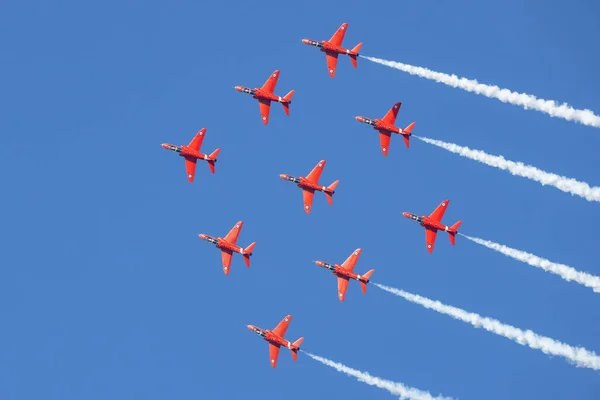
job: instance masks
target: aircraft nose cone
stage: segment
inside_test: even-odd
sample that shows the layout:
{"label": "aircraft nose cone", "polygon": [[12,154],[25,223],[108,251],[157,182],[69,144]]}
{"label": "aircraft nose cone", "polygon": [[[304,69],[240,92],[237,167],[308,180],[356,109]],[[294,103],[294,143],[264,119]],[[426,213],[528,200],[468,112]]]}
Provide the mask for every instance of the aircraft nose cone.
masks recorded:
{"label": "aircraft nose cone", "polygon": [[241,86],[235,86],[235,88],[234,86],[235,90],[236,90],[240,92],[243,90]]}
{"label": "aircraft nose cone", "polygon": [[302,39],[302,42],[305,44],[309,44],[309,40],[307,39]]}
{"label": "aircraft nose cone", "polygon": [[404,217],[409,218],[410,217],[408,212],[403,212],[403,216],[406,216]]}
{"label": "aircraft nose cone", "polygon": [[323,265],[323,262],[321,261],[315,261],[316,265],[320,267],[324,266]]}
{"label": "aircraft nose cone", "polygon": [[360,116],[356,116],[355,118],[358,122],[362,122],[363,120],[364,119]]}
{"label": "aircraft nose cone", "polygon": [[279,174],[280,178],[285,180],[286,178],[287,180],[287,175],[285,174],[280,174],[280,176]]}
{"label": "aircraft nose cone", "polygon": [[206,240],[206,235],[204,234],[199,234],[199,236],[202,240]]}
{"label": "aircraft nose cone", "polygon": [[254,328],[255,327],[251,325],[247,325],[247,328],[252,331]]}
{"label": "aircraft nose cone", "polygon": [[162,147],[166,149],[168,148],[168,144],[164,143],[160,145],[162,146]]}

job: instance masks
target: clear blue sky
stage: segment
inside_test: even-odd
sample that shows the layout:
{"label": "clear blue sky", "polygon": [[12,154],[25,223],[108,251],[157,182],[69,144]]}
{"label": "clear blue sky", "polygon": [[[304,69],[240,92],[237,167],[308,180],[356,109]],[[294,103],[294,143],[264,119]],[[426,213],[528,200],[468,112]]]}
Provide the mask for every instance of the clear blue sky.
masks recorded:
{"label": "clear blue sky", "polygon": [[[352,281],[344,303],[337,302],[335,278],[312,261],[342,262],[357,246],[364,250],[355,271],[375,270],[372,280],[417,293],[576,345],[600,352],[600,297],[592,291],[458,238],[455,248],[440,234],[433,255],[426,252],[423,228],[401,216],[403,211],[427,214],[444,198],[452,200],[443,222],[463,219],[462,232],[506,244],[600,275],[597,259],[599,206],[413,140],[409,150],[394,136],[388,159],[381,156],[376,132],[353,119],[357,115],[381,117],[396,100],[404,102],[397,121],[401,127],[416,120],[415,134],[467,145],[598,185],[600,130],[557,119],[414,77],[360,58],[357,71],[341,56],[335,79],[328,77],[324,54],[301,43],[301,38],[327,39],[342,22],[350,23],[344,46],[365,42],[361,53],[457,74],[600,112],[599,6],[591,1],[556,2],[511,0],[500,2],[346,2],[345,6],[324,2],[222,2],[60,1],[5,2],[0,8],[0,109],[2,201],[0,291],[0,399],[44,399],[303,399],[308,398],[389,399],[388,392],[365,385],[301,355],[297,363],[283,350],[276,370],[269,366],[267,344],[245,328],[248,323],[272,329],[285,314],[294,315],[287,337],[305,337],[305,350],[407,385],[463,399],[599,399],[599,375],[401,300],[371,286],[366,297]],[[186,144],[202,126],[208,129],[202,150],[222,148],[215,176],[200,162],[194,184],[187,182],[183,160],[159,147],[162,142]],[[260,86],[274,69],[282,70],[276,93],[297,89],[289,117],[274,103],[268,127],[261,124],[257,102],[233,89],[234,85]],[[250,270],[236,254],[229,277],[221,273],[219,252],[196,234],[224,235],[238,219],[245,221],[239,244],[257,243]],[[303,213],[301,192],[278,174],[306,175],[319,159],[327,159],[322,182],[340,181],[332,207],[317,193],[311,215]]]}

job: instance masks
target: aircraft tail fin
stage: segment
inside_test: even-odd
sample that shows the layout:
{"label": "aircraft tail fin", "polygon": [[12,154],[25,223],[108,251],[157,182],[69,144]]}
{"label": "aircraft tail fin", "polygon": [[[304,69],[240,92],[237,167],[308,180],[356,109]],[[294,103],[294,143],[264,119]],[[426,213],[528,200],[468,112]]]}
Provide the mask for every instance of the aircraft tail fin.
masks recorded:
{"label": "aircraft tail fin", "polygon": [[333,199],[332,197],[335,192],[335,189],[339,182],[339,180],[337,180],[334,182],[326,188],[326,192],[325,192],[329,205],[332,205],[332,201]]}
{"label": "aircraft tail fin", "polygon": [[361,276],[361,278],[365,279],[365,281],[361,280],[360,279],[361,288],[363,293],[366,294],[367,287],[366,285],[369,280],[370,276],[373,274],[374,270],[375,269],[372,269],[368,271],[368,272]]}
{"label": "aircraft tail fin", "polygon": [[407,126],[403,131],[402,129],[402,135],[406,146],[408,149],[410,145],[409,138],[412,132],[412,129],[415,127],[416,123],[417,122],[413,122]]}
{"label": "aircraft tail fin", "polygon": [[210,169],[213,174],[215,173],[215,162],[217,161],[217,157],[220,151],[220,148],[218,148],[212,152],[209,156],[209,160],[207,160],[208,164]]}
{"label": "aircraft tail fin", "polygon": [[457,222],[449,228],[448,232],[451,244],[454,245],[455,245],[455,240],[456,234],[458,231],[458,229],[462,222],[462,220],[461,220]]}
{"label": "aircraft tail fin", "polygon": [[293,95],[295,92],[295,90],[291,90],[284,98],[283,96],[282,102],[281,102],[284,109],[284,111],[289,117],[290,113],[290,109],[291,99]]}
{"label": "aircraft tail fin", "polygon": [[243,254],[244,260],[248,268],[249,266],[250,268],[250,257],[252,254],[252,252],[256,244],[256,242],[254,242],[252,243],[244,249],[244,253]]}
{"label": "aircraft tail fin", "polygon": [[297,360],[297,353],[300,348],[300,346],[304,339],[305,338],[301,337],[293,343],[292,342],[292,346],[293,348],[291,349],[292,355],[294,362],[298,361]]}

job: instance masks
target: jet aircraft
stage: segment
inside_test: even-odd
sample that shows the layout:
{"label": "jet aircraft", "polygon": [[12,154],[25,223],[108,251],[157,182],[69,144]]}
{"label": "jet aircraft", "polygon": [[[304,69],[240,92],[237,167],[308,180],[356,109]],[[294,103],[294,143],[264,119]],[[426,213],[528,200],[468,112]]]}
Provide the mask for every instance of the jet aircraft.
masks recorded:
{"label": "jet aircraft", "polygon": [[449,200],[443,200],[440,204],[433,212],[430,216],[422,216],[420,217],[414,214],[406,212],[402,213],[405,217],[419,222],[421,226],[425,227],[426,233],[426,243],[428,252],[432,253],[434,246],[438,229],[448,232],[451,244],[455,246],[455,237],[458,232],[458,229],[462,222],[462,220],[460,220],[450,227],[440,223],[449,203]]}
{"label": "jet aircraft", "polygon": [[357,57],[359,56],[359,52],[362,46],[362,43],[360,43],[350,50],[341,47],[348,25],[347,23],[343,23],[328,41],[324,40],[319,42],[309,39],[303,39],[302,43],[319,48],[323,52],[325,52],[326,56],[327,66],[329,74],[332,78],[335,76],[338,58],[338,54],[347,54],[350,58],[354,68],[357,68]]}
{"label": "jet aircraft", "polygon": [[256,244],[255,242],[251,243],[248,247],[244,248],[235,245],[243,225],[243,221],[238,221],[235,225],[224,238],[219,237],[217,238],[204,234],[199,234],[200,238],[213,244],[221,250],[222,258],[222,265],[224,273],[228,275],[230,270],[230,266],[233,252],[235,252],[243,255],[247,267],[250,267],[250,257]]}
{"label": "jet aircraft", "polygon": [[327,187],[319,185],[318,182],[323,169],[326,163],[326,160],[321,160],[306,177],[301,176],[297,178],[286,174],[280,174],[280,177],[284,180],[290,181],[297,184],[297,186],[301,188],[303,192],[304,208],[306,213],[310,215],[314,194],[315,191],[320,191],[325,192],[329,204],[332,205],[332,197],[335,192],[335,189],[339,182],[339,180],[337,180]]}
{"label": "jet aircraft", "polygon": [[300,338],[293,343],[283,339],[292,317],[291,315],[287,315],[283,319],[273,330],[265,330],[252,325],[247,325],[248,329],[254,332],[260,336],[265,340],[269,342],[270,362],[271,366],[275,368],[277,363],[280,347],[281,346],[287,347],[291,352],[294,361],[297,361],[297,353],[300,349],[300,346],[304,339],[303,337]]}
{"label": "jet aircraft", "polygon": [[215,174],[215,165],[220,149],[219,147],[209,155],[201,153],[200,150],[206,132],[206,128],[202,128],[195,136],[188,145],[177,146],[172,144],[164,143],[161,146],[166,149],[179,153],[180,156],[184,157],[189,181],[193,183],[196,169],[196,161],[199,159],[206,160],[212,173]]}
{"label": "jet aircraft", "polygon": [[342,265],[334,264],[334,265],[321,261],[314,261],[319,266],[331,270],[333,274],[337,276],[338,280],[338,298],[343,303],[348,285],[349,279],[354,279],[360,282],[363,293],[366,294],[366,284],[369,283],[369,279],[375,269],[370,270],[363,275],[359,275],[353,272],[354,267],[360,256],[362,250],[358,248],[346,259]]}
{"label": "jet aircraft", "polygon": [[275,70],[262,87],[253,89],[242,86],[234,86],[237,91],[251,95],[259,101],[260,112],[262,120],[265,125],[268,124],[269,119],[270,107],[272,101],[278,102],[282,103],[286,115],[290,116],[290,111],[289,107],[291,103],[291,100],[295,90],[291,90],[284,98],[278,96],[273,93],[275,89],[280,73],[280,70]]}
{"label": "jet aircraft", "polygon": [[354,117],[357,121],[371,125],[374,129],[379,131],[380,143],[382,154],[387,157],[392,133],[401,134],[403,137],[406,147],[409,148],[409,139],[412,130],[417,123],[413,122],[404,129],[399,128],[394,125],[396,118],[401,106],[402,102],[397,102],[385,115],[382,119],[372,119],[360,116]]}

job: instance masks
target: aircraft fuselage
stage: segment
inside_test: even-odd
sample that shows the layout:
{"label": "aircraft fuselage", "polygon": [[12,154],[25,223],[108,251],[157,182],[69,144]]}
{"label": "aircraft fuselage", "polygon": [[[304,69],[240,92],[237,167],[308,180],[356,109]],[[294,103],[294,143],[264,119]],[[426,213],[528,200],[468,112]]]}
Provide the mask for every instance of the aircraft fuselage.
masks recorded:
{"label": "aircraft fuselage", "polygon": [[242,86],[236,86],[235,88],[237,91],[251,95],[256,99],[261,100],[276,101],[274,102],[286,103],[290,104],[292,101],[286,101],[280,96],[278,96],[272,93],[269,93],[259,88],[255,88],[253,89]]}
{"label": "aircraft fuselage", "polygon": [[344,277],[346,278],[364,282],[365,283],[369,283],[369,279],[366,279],[360,275],[346,270],[341,267],[341,266],[337,264],[333,265],[322,261],[316,261],[316,264],[320,267],[330,270],[333,274],[339,277]]}
{"label": "aircraft fuselage", "polygon": [[337,46],[325,40],[319,42],[314,40],[308,39],[304,39],[301,41],[305,44],[319,48],[322,52],[342,54],[348,54],[357,55],[350,50],[344,48],[340,46]]}
{"label": "aircraft fuselage", "polygon": [[404,212],[403,214],[406,218],[414,220],[420,223],[421,226],[426,227],[431,229],[442,230],[448,232],[452,232],[452,230],[447,226],[431,219],[427,216],[422,216],[420,217],[412,213]]}
{"label": "aircraft fuselage", "polygon": [[171,144],[165,143],[161,146],[168,150],[178,153],[180,156],[188,158],[199,159],[216,162],[216,159],[211,159],[211,157],[207,155],[192,149],[187,146],[178,146]]}
{"label": "aircraft fuselage", "polygon": [[362,116],[358,116],[354,118],[359,122],[361,122],[373,126],[373,129],[375,130],[382,131],[380,130],[391,132],[389,133],[406,134],[403,130],[391,124],[389,124],[379,119],[372,119]]}
{"label": "aircraft fuselage", "polygon": [[275,334],[270,330],[264,330],[261,328],[252,325],[248,325],[248,329],[260,336],[265,340],[273,344],[286,347],[291,350],[299,350],[299,346],[294,346],[292,342],[290,342],[279,336]]}
{"label": "aircraft fuselage", "polygon": [[204,240],[208,241],[209,243],[214,244],[217,248],[227,250],[241,254],[244,254],[244,250],[243,248],[229,242],[222,238],[218,237],[217,238],[204,234],[200,234],[199,237]]}
{"label": "aircraft fuselage", "polygon": [[313,183],[304,177],[295,177],[286,174],[282,174],[279,176],[283,179],[297,184],[298,187],[305,189],[316,191],[320,191],[332,194],[336,193],[334,190],[330,190],[325,186]]}

